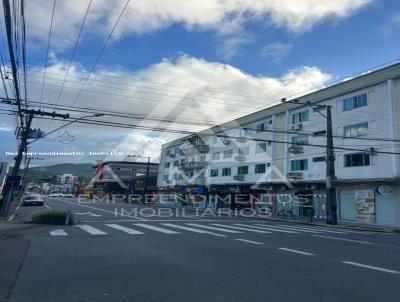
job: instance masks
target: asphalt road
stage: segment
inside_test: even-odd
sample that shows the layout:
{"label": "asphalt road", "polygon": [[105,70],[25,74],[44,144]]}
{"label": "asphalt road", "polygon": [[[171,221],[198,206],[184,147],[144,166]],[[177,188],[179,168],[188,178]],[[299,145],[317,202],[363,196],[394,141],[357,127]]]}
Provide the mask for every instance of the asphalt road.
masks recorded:
{"label": "asphalt road", "polygon": [[[71,199],[54,198],[45,200],[46,206],[53,209],[70,209],[76,218],[76,226],[50,226],[38,233],[23,236],[29,243],[17,274],[8,294],[8,301],[14,302],[39,301],[97,301],[263,301],[398,301],[400,278],[400,236],[396,234],[373,233],[259,220],[229,217],[197,216],[192,212],[183,213],[180,209],[177,215],[169,216],[167,209],[160,213],[157,209],[134,205],[81,202]],[[18,219],[26,219],[39,207],[23,207]],[[114,212],[121,213],[121,207],[127,214],[122,218]]]}

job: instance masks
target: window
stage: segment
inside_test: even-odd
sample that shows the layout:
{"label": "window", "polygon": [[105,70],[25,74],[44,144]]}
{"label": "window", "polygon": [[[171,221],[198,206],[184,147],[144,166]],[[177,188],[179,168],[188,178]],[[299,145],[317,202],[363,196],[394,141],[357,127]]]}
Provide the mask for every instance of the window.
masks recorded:
{"label": "window", "polygon": [[362,122],[364,123],[360,123],[347,126],[344,127],[344,137],[355,137],[367,134],[368,132],[368,122]]}
{"label": "window", "polygon": [[202,162],[206,161],[206,155],[201,155],[200,157],[200,161],[204,161]]}
{"label": "window", "polygon": [[248,166],[239,166],[237,169],[237,174],[239,175],[243,175],[248,174]]}
{"label": "window", "polygon": [[170,162],[165,162],[164,164],[164,168],[169,168],[170,166]]}
{"label": "window", "polygon": [[179,175],[176,173],[173,174],[173,179],[176,180],[180,179],[179,178]]}
{"label": "window", "polygon": [[362,107],[367,106],[367,94],[364,94],[360,95],[343,100],[343,111],[347,111]]}
{"label": "window", "polygon": [[173,162],[173,166],[176,167],[178,166],[179,162],[179,160],[177,160]]}
{"label": "window", "polygon": [[265,142],[263,143],[258,143],[256,146],[256,153],[259,153],[266,152],[266,144]]}
{"label": "window", "polygon": [[169,176],[167,175],[163,175],[163,181],[168,181],[169,180]]}
{"label": "window", "polygon": [[220,157],[220,153],[218,152],[214,152],[216,153],[212,153],[212,159],[214,160],[218,160]]}
{"label": "window", "polygon": [[232,150],[224,150],[223,154],[224,158],[231,158],[232,156]]}
{"label": "window", "polygon": [[167,151],[166,149],[166,154],[168,157],[171,153],[171,150],[169,149]]}
{"label": "window", "polygon": [[292,117],[292,124],[300,123],[301,122],[308,121],[309,119],[309,113],[307,109],[306,111],[298,112],[293,114]]}
{"label": "window", "polygon": [[219,143],[218,142],[218,137],[216,136],[215,135],[212,139],[212,143],[215,144]]}
{"label": "window", "polygon": [[345,154],[344,157],[344,166],[347,167],[370,166],[370,154],[366,153],[353,153],[351,154]]}
{"label": "window", "polygon": [[326,161],[326,157],[324,156],[320,156],[322,157],[315,157],[313,158],[313,162],[325,162]]}
{"label": "window", "polygon": [[266,165],[264,164],[256,164],[255,167],[255,174],[258,174],[265,173],[266,169]]}
{"label": "window", "polygon": [[267,167],[270,167],[271,165],[271,163],[269,161],[267,164]]}
{"label": "window", "polygon": [[240,131],[240,136],[243,137],[250,137],[250,133],[251,129],[247,128],[241,128]]}
{"label": "window", "polygon": [[301,160],[292,160],[291,163],[291,171],[300,171],[307,170],[308,168],[308,161],[307,159],[303,159]]}
{"label": "window", "polygon": [[256,131],[257,133],[265,131],[267,129],[267,125],[266,127],[265,123],[258,123],[256,127],[257,130]]}
{"label": "window", "polygon": [[210,172],[210,176],[213,177],[217,177],[218,175],[218,169],[211,169]]}
{"label": "window", "polygon": [[249,155],[249,147],[245,147],[243,148],[239,148],[239,155]]}
{"label": "window", "polygon": [[178,147],[177,146],[174,150],[175,154],[179,154],[180,152],[180,148]]}
{"label": "window", "polygon": [[308,136],[306,135],[297,135],[299,136],[292,137],[292,145],[303,145],[308,144]]}
{"label": "window", "polygon": [[180,163],[183,164],[184,164],[186,160],[185,159],[181,159]]}
{"label": "window", "polygon": [[230,176],[231,174],[231,168],[223,168],[222,171],[222,176]]}

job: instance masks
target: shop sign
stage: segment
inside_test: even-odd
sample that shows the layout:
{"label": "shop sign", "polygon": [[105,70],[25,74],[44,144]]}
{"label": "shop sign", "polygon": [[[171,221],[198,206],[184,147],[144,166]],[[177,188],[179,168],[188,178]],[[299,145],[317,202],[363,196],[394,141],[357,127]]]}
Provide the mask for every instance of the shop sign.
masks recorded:
{"label": "shop sign", "polygon": [[366,223],[375,223],[375,205],[374,190],[357,190],[356,189],[355,194],[356,219],[357,222]]}

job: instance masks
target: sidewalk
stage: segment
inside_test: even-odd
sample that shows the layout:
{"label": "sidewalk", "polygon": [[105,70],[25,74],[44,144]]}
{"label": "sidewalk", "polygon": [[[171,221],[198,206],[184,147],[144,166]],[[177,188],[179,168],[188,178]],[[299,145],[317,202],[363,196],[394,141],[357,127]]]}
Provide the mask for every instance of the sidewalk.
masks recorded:
{"label": "sidewalk", "polygon": [[[372,232],[393,233],[400,233],[400,228],[393,227],[389,226],[384,226],[343,221],[338,221],[338,225],[330,225],[326,224],[324,220],[317,218],[313,218],[312,223],[309,218],[305,217],[299,217],[296,219],[282,219],[278,217],[274,216],[267,217],[267,215],[259,215],[250,217],[246,216],[238,216],[244,218],[265,220],[272,221],[290,223],[309,225],[325,227],[329,227],[355,230]],[[183,209],[187,212],[194,212],[200,215],[205,212],[212,213],[216,215],[221,215],[232,216],[225,212],[230,210],[227,208],[220,209],[220,213],[218,210],[210,208],[196,208],[185,206],[176,205],[160,204],[154,204],[152,205],[160,208],[164,208]]]}

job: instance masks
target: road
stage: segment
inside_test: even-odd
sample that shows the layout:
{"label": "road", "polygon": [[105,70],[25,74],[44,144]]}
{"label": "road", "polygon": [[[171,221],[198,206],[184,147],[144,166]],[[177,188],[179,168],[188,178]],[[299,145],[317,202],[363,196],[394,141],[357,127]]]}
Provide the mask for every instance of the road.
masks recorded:
{"label": "road", "polygon": [[[76,218],[75,226],[51,226],[34,234],[24,236],[29,240],[24,258],[8,296],[9,302],[42,301],[46,302],[97,301],[290,301],[398,301],[398,288],[400,280],[400,235],[394,234],[365,232],[333,228],[319,227],[246,218],[204,216],[198,217],[192,212],[166,217],[165,212],[149,217],[153,210],[134,205],[80,202],[73,199],[54,198],[46,200],[46,205],[53,209],[70,209]],[[18,219],[25,219],[38,208],[24,206]],[[129,214],[124,217],[115,217],[116,207],[119,214],[122,207]]]}

